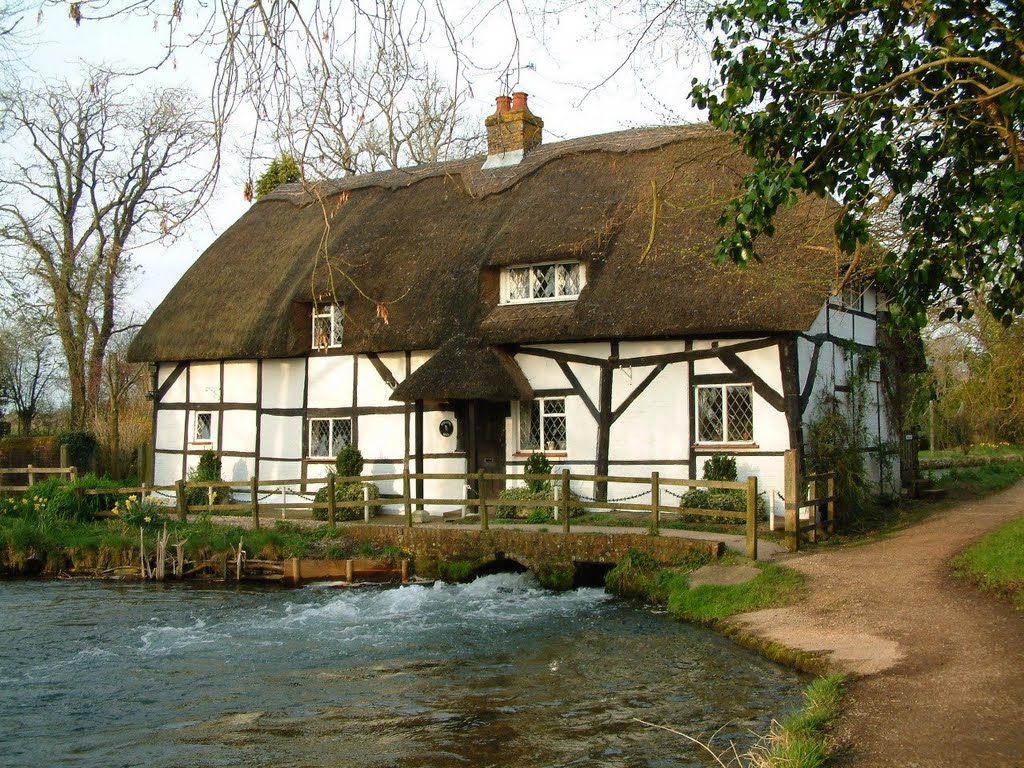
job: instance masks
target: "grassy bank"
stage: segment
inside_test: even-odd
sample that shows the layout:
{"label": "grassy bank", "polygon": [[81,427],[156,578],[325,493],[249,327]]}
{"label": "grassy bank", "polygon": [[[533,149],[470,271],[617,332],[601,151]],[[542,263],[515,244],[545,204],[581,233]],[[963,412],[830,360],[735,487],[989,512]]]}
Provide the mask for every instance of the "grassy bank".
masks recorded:
{"label": "grassy bank", "polygon": [[1005,489],[1024,477],[1024,462],[1016,461],[1001,461],[981,466],[964,468],[952,468],[942,472],[934,478],[934,486],[946,490],[946,498],[954,500],[966,500],[976,498]]}
{"label": "grassy bank", "polygon": [[776,723],[771,732],[751,754],[747,764],[759,768],[820,768],[826,764],[832,752],[832,746],[827,735],[827,728],[839,714],[844,690],[844,678],[836,674],[814,680],[806,687],[804,705],[799,711],[784,718]]}
{"label": "grassy bank", "polygon": [[[632,550],[606,577],[606,588],[612,593],[664,606],[670,614],[679,619],[709,624],[726,619],[733,614],[789,604],[801,598],[805,592],[803,577],[796,571],[772,563],[756,563],[759,572],[755,578],[742,584],[719,585],[705,584],[690,589],[688,575],[709,561],[706,555],[698,553],[672,567],[661,567],[651,556]],[[724,562],[728,563],[733,558],[726,558]]]}
{"label": "grassy bank", "polygon": [[[133,524],[117,519],[102,521],[73,521],[49,519],[41,515],[0,516],[0,576],[76,574],[93,575],[140,564],[140,528],[149,555],[155,551],[155,540],[163,531],[163,521]],[[185,560],[195,563],[233,554],[240,542],[249,559],[268,560],[313,557],[343,559],[356,556],[395,559],[403,554],[392,548],[371,546],[348,537],[343,528],[332,529],[327,526],[305,528],[283,521],[258,531],[244,528],[214,524],[209,518],[185,524],[167,522],[170,548],[182,541]]]}
{"label": "grassy bank", "polygon": [[993,532],[966,550],[954,559],[953,564],[956,572],[978,583],[982,588],[1008,599],[1020,610],[1024,610],[1024,516]]}

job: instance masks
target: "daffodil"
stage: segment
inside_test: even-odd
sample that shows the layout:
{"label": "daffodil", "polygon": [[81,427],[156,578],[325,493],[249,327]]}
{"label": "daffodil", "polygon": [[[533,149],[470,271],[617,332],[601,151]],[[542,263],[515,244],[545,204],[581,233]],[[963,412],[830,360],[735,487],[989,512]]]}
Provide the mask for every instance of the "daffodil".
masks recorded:
{"label": "daffodil", "polygon": [[150,516],[146,516],[145,518],[144,516],[144,522],[149,523],[151,522],[151,518]]}

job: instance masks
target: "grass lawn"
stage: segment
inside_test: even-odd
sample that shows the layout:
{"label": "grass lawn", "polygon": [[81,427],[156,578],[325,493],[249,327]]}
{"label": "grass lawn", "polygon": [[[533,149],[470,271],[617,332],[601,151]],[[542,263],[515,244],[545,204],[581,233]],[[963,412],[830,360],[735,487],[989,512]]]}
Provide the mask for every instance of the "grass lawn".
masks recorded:
{"label": "grass lawn", "polygon": [[1003,443],[998,445],[986,444],[979,444],[968,447],[966,451],[956,448],[951,449],[920,451],[919,458],[923,460],[938,459],[958,459],[966,456],[975,457],[986,457],[1019,456],[1024,455],[1024,446],[1020,446]]}
{"label": "grass lawn", "polygon": [[1024,477],[1024,462],[999,462],[976,467],[954,468],[944,471],[934,479],[935,487],[946,490],[946,498],[954,500],[967,500],[1005,489]]}
{"label": "grass lawn", "polygon": [[1010,599],[1018,609],[1024,610],[1024,516],[1006,525],[982,539],[955,558],[953,562],[956,572],[974,580],[983,588]]}

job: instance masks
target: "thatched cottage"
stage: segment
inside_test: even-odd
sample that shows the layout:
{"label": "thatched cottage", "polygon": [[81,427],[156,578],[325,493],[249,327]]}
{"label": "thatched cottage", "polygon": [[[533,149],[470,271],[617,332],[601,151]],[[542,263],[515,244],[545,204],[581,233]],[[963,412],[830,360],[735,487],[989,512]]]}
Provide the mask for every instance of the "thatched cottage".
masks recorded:
{"label": "thatched cottage", "polygon": [[[341,446],[356,443],[375,473],[400,472],[404,461],[425,472],[518,471],[533,451],[545,451],[555,465],[579,472],[700,478],[703,461],[718,452],[737,456],[741,475],[756,473],[772,499],[782,487],[783,451],[798,444],[820,394],[843,393],[851,354],[875,347],[879,300],[870,286],[831,297],[837,268],[830,246],[833,207],[810,199],[781,216],[775,236],[761,245],[764,261],[744,271],[711,260],[721,208],[734,189],[745,160],[723,135],[704,125],[642,129],[541,144],[542,124],[519,93],[487,119],[489,156],[350,177],[311,187],[290,183],[258,201],[203,254],[155,311],[131,346],[132,359],[154,363],[155,483],[181,479],[205,449],[217,451],[229,479],[321,478]],[[873,438],[890,436],[876,377],[870,377],[867,426]],[[473,493],[458,481],[426,481],[427,498]],[[576,489],[585,495],[622,492],[588,485]]]}

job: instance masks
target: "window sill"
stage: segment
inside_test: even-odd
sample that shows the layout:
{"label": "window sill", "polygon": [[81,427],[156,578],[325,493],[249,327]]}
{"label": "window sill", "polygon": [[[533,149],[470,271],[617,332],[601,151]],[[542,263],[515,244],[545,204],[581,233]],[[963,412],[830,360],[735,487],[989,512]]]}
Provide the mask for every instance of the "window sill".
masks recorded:
{"label": "window sill", "polygon": [[190,441],[189,445],[194,446],[212,446],[212,440],[194,440]]}
{"label": "window sill", "polygon": [[551,459],[552,457],[562,459],[567,458],[567,451],[543,451],[539,450],[516,451],[513,455],[517,458],[528,458],[536,454],[542,454]]}
{"label": "window sill", "polygon": [[760,448],[759,444],[752,442],[718,442],[714,443],[694,443],[692,448],[701,450],[721,452],[733,451],[756,450]]}
{"label": "window sill", "polygon": [[579,295],[529,299],[505,300],[499,301],[499,306],[519,306],[539,304],[546,304],[564,302],[570,302],[578,300]]}

